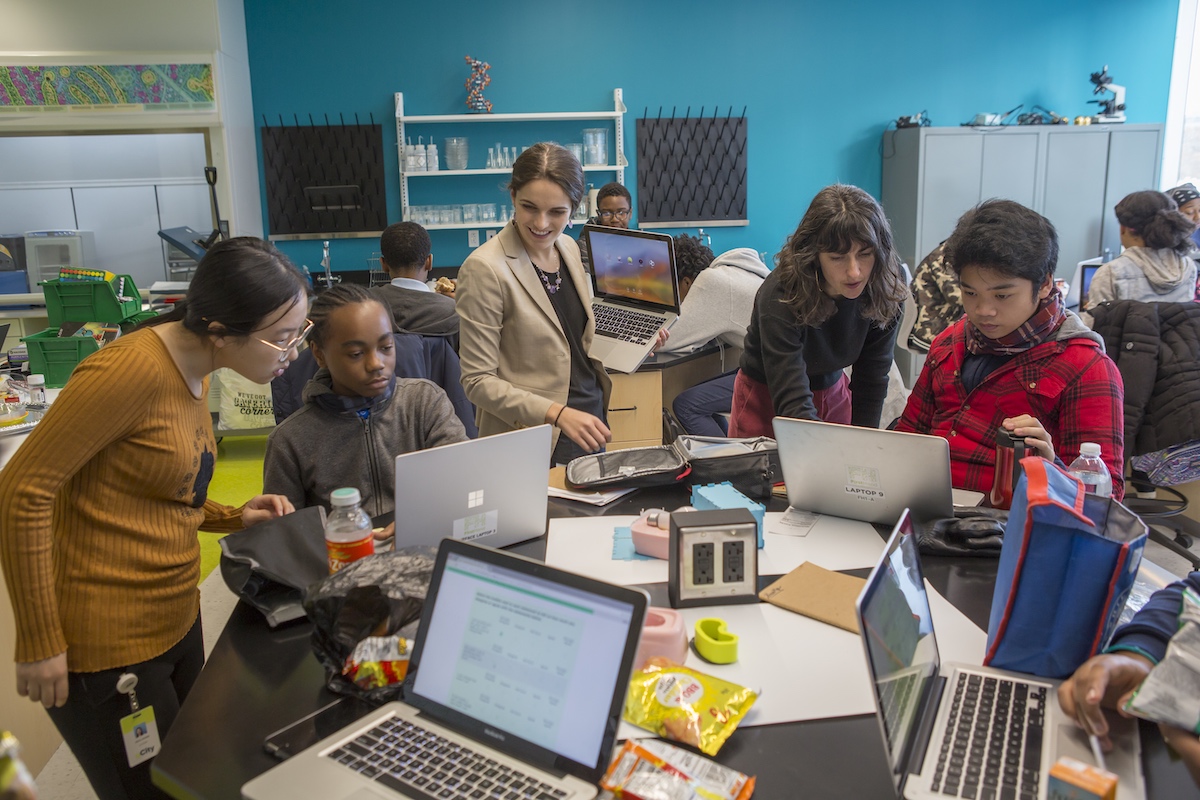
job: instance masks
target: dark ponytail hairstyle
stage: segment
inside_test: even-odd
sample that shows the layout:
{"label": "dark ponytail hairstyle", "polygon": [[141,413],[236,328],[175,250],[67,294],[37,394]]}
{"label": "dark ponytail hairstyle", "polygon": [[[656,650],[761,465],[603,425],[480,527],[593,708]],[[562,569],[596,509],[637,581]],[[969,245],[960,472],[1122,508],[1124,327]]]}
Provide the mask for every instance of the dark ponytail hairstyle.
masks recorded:
{"label": "dark ponytail hairstyle", "polygon": [[199,336],[209,335],[211,323],[217,323],[231,336],[246,336],[270,323],[267,316],[286,304],[300,302],[298,296],[309,294],[308,281],[289,259],[268,242],[254,237],[237,237],[214,244],[206,253],[197,267],[184,299],[176,303],[173,310],[143,323],[138,327],[148,327],[179,320],[185,329]]}
{"label": "dark ponytail hairstyle", "polygon": [[1115,207],[1115,214],[1121,225],[1132,230],[1144,240],[1147,249],[1171,249],[1182,255],[1188,253],[1191,248],[1190,236],[1197,226],[1179,211],[1175,201],[1168,195],[1160,191],[1146,190],[1132,193],[1123,198]]}
{"label": "dark ponytail hairstyle", "polygon": [[309,320],[314,324],[308,338],[314,344],[319,347],[324,345],[328,331],[328,319],[333,312],[342,307],[367,302],[378,303],[386,311],[390,310],[381,299],[363,285],[350,283],[341,283],[334,285],[317,295],[309,311]]}

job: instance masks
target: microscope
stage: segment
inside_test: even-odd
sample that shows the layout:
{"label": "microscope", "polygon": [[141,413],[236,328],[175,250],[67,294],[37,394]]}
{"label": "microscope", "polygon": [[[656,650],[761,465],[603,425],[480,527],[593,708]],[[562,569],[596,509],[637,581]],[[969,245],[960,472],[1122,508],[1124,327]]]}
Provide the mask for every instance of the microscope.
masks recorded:
{"label": "microscope", "polygon": [[1112,79],[1107,72],[1107,64],[1101,71],[1091,73],[1090,80],[1095,87],[1093,94],[1101,94],[1105,92],[1111,92],[1114,96],[1106,99],[1090,100],[1089,103],[1097,103],[1100,107],[1100,113],[1095,116],[1094,120],[1097,124],[1112,123],[1122,123],[1126,121],[1125,111],[1125,86],[1112,83]]}

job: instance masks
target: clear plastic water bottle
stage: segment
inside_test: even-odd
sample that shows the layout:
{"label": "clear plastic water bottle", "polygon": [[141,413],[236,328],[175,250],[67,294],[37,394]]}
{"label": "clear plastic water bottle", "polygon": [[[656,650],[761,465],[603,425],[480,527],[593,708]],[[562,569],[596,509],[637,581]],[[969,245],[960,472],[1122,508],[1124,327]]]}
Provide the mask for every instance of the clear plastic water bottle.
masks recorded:
{"label": "clear plastic water bottle", "polygon": [[1081,444],[1079,456],[1073,461],[1068,470],[1070,474],[1082,482],[1087,492],[1096,494],[1103,497],[1111,497],[1112,487],[1112,480],[1110,472],[1101,457],[1101,448],[1097,443],[1086,442]]}
{"label": "clear plastic water bottle", "polygon": [[357,560],[374,553],[374,546],[371,520],[361,507],[361,495],[357,488],[340,488],[333,491],[330,496],[331,510],[327,517],[324,529],[330,573],[334,573]]}

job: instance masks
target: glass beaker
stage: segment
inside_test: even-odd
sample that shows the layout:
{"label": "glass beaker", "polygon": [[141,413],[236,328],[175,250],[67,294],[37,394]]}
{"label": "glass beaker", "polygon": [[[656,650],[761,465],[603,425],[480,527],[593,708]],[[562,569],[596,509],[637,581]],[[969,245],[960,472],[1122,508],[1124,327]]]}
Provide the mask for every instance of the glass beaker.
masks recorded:
{"label": "glass beaker", "polygon": [[583,165],[588,166],[599,166],[608,164],[607,133],[607,128],[591,128],[583,130],[584,158]]}
{"label": "glass beaker", "polygon": [[445,158],[446,168],[450,170],[466,170],[468,161],[468,141],[467,137],[447,137],[445,140]]}

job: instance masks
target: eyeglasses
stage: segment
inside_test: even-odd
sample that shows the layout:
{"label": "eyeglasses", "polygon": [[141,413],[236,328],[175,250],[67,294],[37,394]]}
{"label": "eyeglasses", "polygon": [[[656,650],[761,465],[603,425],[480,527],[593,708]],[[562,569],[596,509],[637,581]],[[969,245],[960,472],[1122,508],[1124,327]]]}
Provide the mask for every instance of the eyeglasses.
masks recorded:
{"label": "eyeglasses", "polygon": [[305,340],[313,328],[314,324],[311,320],[305,319],[306,325],[297,336],[284,345],[280,345],[257,337],[251,337],[269,347],[280,352],[279,362],[282,362],[286,360],[291,350],[300,346]]}
{"label": "eyeglasses", "polygon": [[610,220],[614,218],[625,219],[629,218],[632,210],[627,208],[614,211],[604,210],[597,211],[597,217],[602,220]]}

